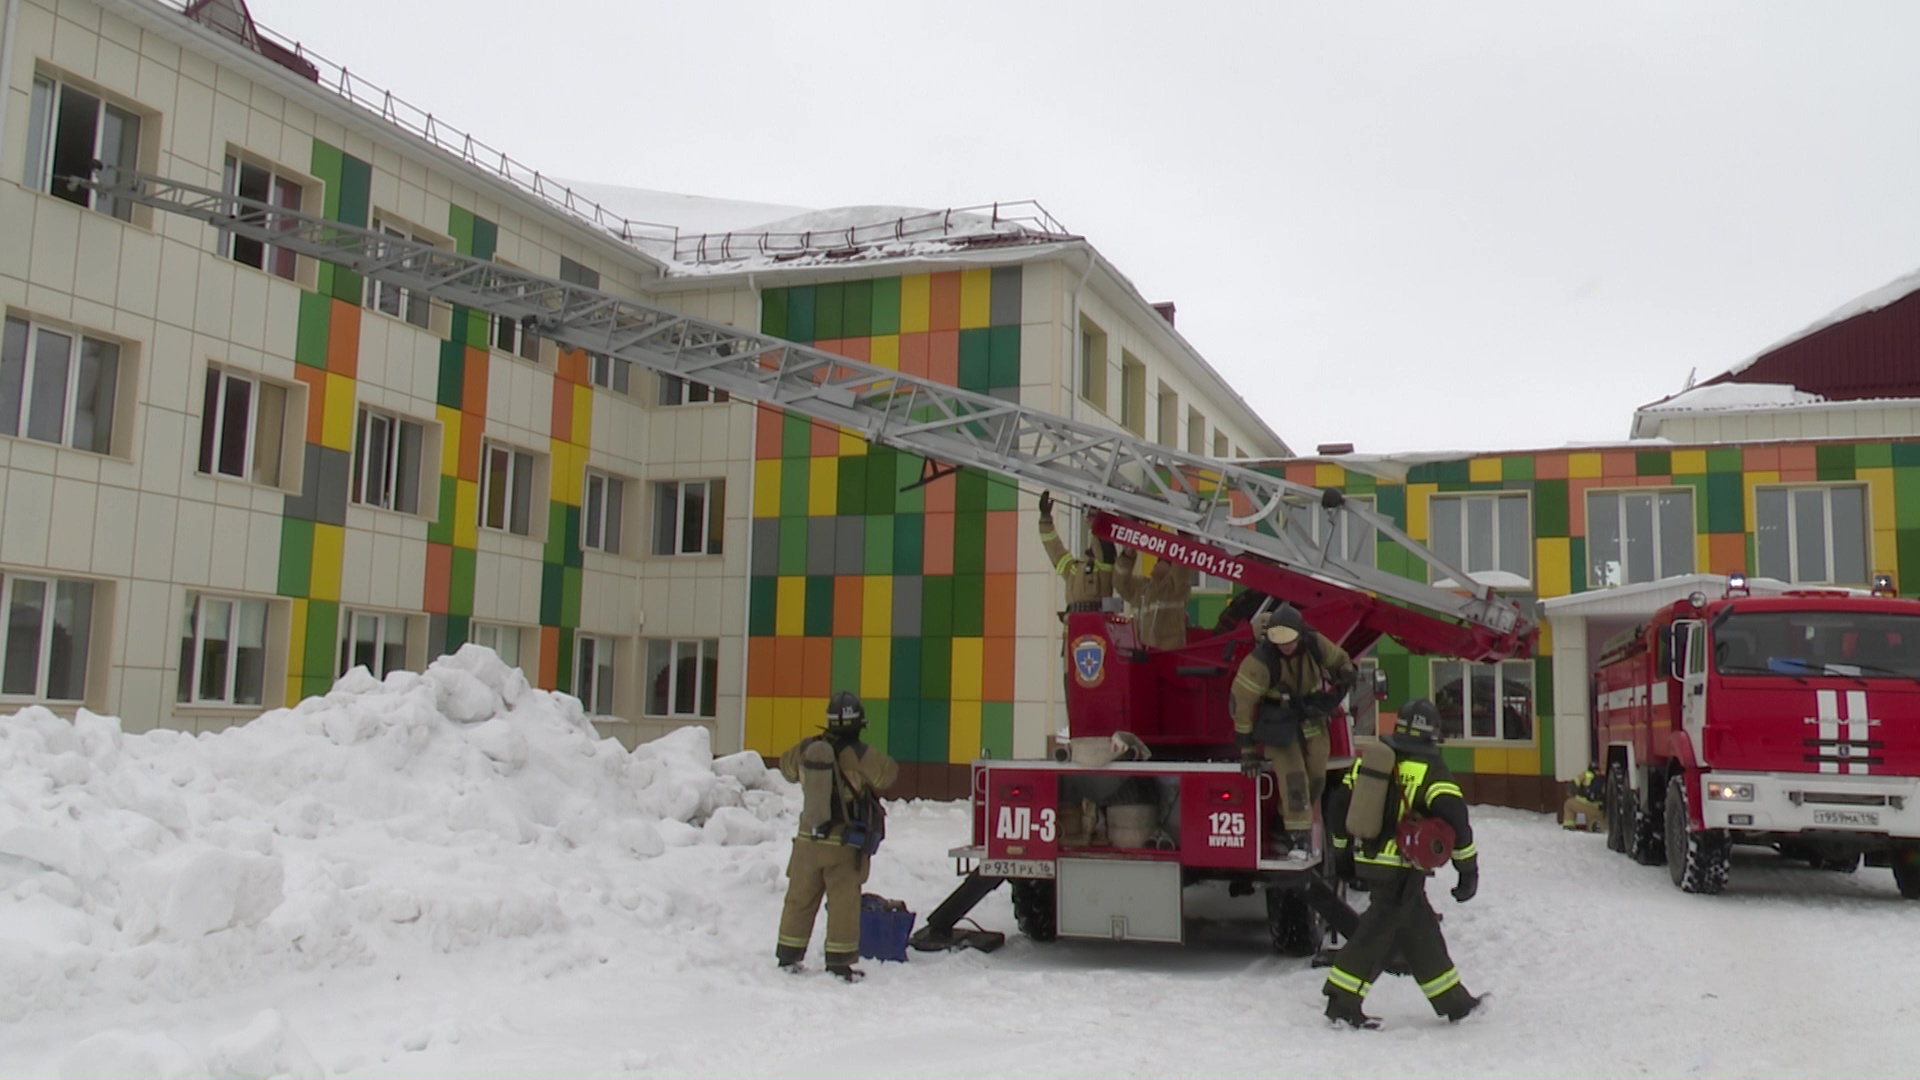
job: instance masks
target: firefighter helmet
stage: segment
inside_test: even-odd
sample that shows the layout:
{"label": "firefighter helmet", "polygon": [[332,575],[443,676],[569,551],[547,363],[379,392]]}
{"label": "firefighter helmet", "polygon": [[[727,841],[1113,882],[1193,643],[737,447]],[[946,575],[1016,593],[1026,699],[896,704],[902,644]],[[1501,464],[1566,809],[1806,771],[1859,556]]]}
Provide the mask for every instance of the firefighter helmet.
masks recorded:
{"label": "firefighter helmet", "polygon": [[1440,741],[1440,715],[1436,706],[1428,699],[1416,698],[1405,703],[1398,712],[1397,721],[1392,734],[1384,740],[1397,749],[1414,749],[1430,747]]}
{"label": "firefighter helmet", "polygon": [[827,711],[826,729],[828,733],[858,732],[867,724],[863,703],[854,692],[844,690],[836,693],[828,704]]}
{"label": "firefighter helmet", "polygon": [[1284,645],[1297,641],[1304,628],[1304,621],[1299,609],[1288,603],[1283,603],[1272,612],[1265,628],[1266,639],[1276,645]]}

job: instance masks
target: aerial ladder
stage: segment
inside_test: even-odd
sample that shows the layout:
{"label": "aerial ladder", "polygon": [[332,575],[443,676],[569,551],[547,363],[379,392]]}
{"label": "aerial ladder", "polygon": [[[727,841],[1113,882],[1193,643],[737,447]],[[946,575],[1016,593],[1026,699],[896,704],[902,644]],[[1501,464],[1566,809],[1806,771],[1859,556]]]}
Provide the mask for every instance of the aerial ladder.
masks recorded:
{"label": "aerial ladder", "polygon": [[[1386,635],[1415,651],[1485,662],[1530,654],[1536,625],[1517,605],[1443,560],[1367,505],[1243,464],[1187,452],[994,397],[433,246],[155,175],[100,166],[95,176],[63,178],[74,187],[185,217],[453,305],[516,321],[560,346],[607,356],[857,433],[870,442],[918,455],[927,463],[922,483],[970,467],[1072,498],[1088,513],[1091,534],[1216,576],[1273,599],[1296,603],[1316,628],[1357,657]],[[1095,638],[1117,658],[1115,679],[1102,687],[1068,687],[1069,722],[1075,735],[1135,731],[1173,760],[1141,780],[1191,789],[1176,799],[1190,803],[1201,791],[1248,811],[1274,797],[1269,776],[1256,788],[1219,757],[1232,746],[1223,703],[1235,661],[1252,645],[1244,630],[1190,636],[1188,648],[1149,656],[1122,616],[1084,611],[1068,616],[1068,639]],[[988,820],[1005,805],[995,792],[1021,791],[1038,822],[1072,793],[1074,775],[1006,774],[1015,763],[974,763],[975,844],[956,850],[969,880],[930,921],[946,928],[1002,879],[1027,887],[1030,909],[1043,908],[1033,889],[1078,861],[1053,844],[994,843]],[[1241,847],[1219,848],[1219,836],[1157,836],[1173,844],[1132,860],[1240,879],[1256,874],[1269,880],[1269,912],[1298,889],[1275,877],[1297,869],[1258,856],[1259,822],[1241,821]],[[1399,545],[1434,584],[1352,558],[1339,539],[1360,529]],[[1022,927],[1043,937],[1068,933],[1064,880],[1060,902]],[[1307,933],[1299,905],[1275,915],[1275,943],[1299,946]],[[1337,927],[1346,920],[1325,902],[1315,904]],[[1202,813],[1192,815],[1232,828],[1220,810]],[[1189,844],[1212,857],[1185,859]],[[1113,888],[1104,877],[1087,888]]]}

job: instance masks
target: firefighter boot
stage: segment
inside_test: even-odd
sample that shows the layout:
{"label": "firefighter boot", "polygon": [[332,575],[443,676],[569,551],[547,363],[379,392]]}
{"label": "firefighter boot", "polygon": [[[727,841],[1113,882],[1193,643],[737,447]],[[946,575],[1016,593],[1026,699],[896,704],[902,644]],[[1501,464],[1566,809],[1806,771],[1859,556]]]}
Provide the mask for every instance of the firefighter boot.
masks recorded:
{"label": "firefighter boot", "polygon": [[1332,1026],[1344,1025],[1357,1030],[1374,1030],[1381,1027],[1381,1022],[1376,1018],[1367,1015],[1363,1012],[1360,999],[1350,994],[1342,992],[1337,994],[1329,994],[1325,1015]]}
{"label": "firefighter boot", "polygon": [[802,946],[792,946],[783,944],[776,947],[776,959],[778,967],[782,970],[792,973],[798,973],[801,969],[801,965],[806,949]]}
{"label": "firefighter boot", "polygon": [[1444,1014],[1450,1023],[1457,1023],[1467,1018],[1483,1005],[1489,995],[1484,993],[1478,996],[1463,993],[1462,1000],[1450,1003]]}
{"label": "firefighter boot", "polygon": [[827,971],[836,977],[849,984],[857,982],[864,978],[865,972],[849,963],[828,964]]}

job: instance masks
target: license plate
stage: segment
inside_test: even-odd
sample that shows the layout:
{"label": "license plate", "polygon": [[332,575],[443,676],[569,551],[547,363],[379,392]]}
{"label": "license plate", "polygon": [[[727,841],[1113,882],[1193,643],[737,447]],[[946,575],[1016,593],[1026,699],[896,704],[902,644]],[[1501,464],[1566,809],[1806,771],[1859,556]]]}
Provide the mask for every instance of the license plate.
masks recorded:
{"label": "license plate", "polygon": [[1854,827],[1879,827],[1879,813],[1869,811],[1825,810],[1814,810],[1813,815],[1813,822],[1818,825],[1830,825]]}
{"label": "license plate", "polygon": [[979,872],[984,876],[1011,878],[1030,878],[1051,879],[1056,876],[1055,864],[1049,860],[989,859],[981,862]]}

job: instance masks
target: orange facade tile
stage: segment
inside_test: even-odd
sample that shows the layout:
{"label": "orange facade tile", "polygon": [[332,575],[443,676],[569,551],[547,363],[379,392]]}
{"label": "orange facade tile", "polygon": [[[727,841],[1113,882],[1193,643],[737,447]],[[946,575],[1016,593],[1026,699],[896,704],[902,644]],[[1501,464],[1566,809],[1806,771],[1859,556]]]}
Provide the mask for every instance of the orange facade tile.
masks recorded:
{"label": "orange facade tile", "polygon": [[778,639],[769,637],[754,637],[749,640],[746,659],[747,673],[747,695],[751,698],[764,698],[775,696],[776,652]]}
{"label": "orange facade tile", "polygon": [[336,299],[330,303],[327,355],[327,371],[350,378],[357,378],[357,358],[361,317],[361,309],[359,305]]}
{"label": "orange facade tile", "polygon": [[803,694],[805,655],[803,637],[780,637],[774,639],[774,695],[780,697],[799,697]]}
{"label": "orange facade tile", "polygon": [[802,669],[802,696],[826,699],[832,694],[832,651],[833,639],[828,636],[797,639],[801,643],[803,652]]}
{"label": "orange facade tile", "polygon": [[1785,474],[1792,470],[1808,470],[1817,471],[1817,451],[1813,445],[1802,444],[1779,447],[1779,469],[1782,473],[1782,479],[1789,479]]}
{"label": "orange facade tile", "polygon": [[1606,452],[1602,454],[1602,477],[1613,482],[1625,481],[1630,482],[1637,477],[1637,462],[1635,453],[1628,451]]}
{"label": "orange facade tile", "polygon": [[983,624],[984,633],[990,638],[1013,635],[1017,629],[1017,611],[1016,575],[989,573],[985,577]]}
{"label": "orange facade tile", "polygon": [[1569,523],[1569,535],[1585,537],[1586,533],[1585,527],[1586,493],[1591,488],[1608,486],[1603,478],[1581,478],[1568,480],[1567,506]]}
{"label": "orange facade tile", "polygon": [[305,433],[305,441],[309,444],[318,445],[323,443],[326,390],[326,371],[304,365],[294,365],[294,376],[308,388],[308,406]]}
{"label": "orange facade tile", "polygon": [[930,293],[929,326],[933,331],[957,331],[961,324],[961,273],[957,271],[930,274]]}
{"label": "orange facade tile", "polygon": [[840,348],[844,342],[840,339],[819,339],[811,343],[811,347],[820,351],[840,355]]}
{"label": "orange facade tile", "polygon": [[1709,565],[1705,570],[1710,573],[1721,574],[1748,570],[1746,563],[1746,539],[1744,533],[1717,533],[1709,535]]}
{"label": "orange facade tile", "polygon": [[475,417],[485,416],[487,411],[488,383],[490,357],[486,350],[469,346],[465,349],[462,412]]}
{"label": "orange facade tile", "polygon": [[1010,636],[987,638],[984,644],[983,659],[982,700],[991,702],[1010,701],[1014,699],[1014,673],[1016,665],[1016,639]]}
{"label": "orange facade tile", "polygon": [[925,515],[922,572],[927,575],[949,575],[953,573],[953,538],[955,515],[951,512],[935,512],[930,508]]}
{"label": "orange facade tile", "polygon": [[1315,485],[1316,471],[1316,465],[1312,463],[1292,464],[1286,466],[1284,472],[1285,479],[1290,482],[1310,486]]}
{"label": "orange facade tile", "polygon": [[[900,334],[900,368],[903,373],[923,378],[929,375],[929,361],[930,335],[922,332]],[[957,353],[955,363],[957,375]],[[955,342],[957,351],[957,336]]]}
{"label": "orange facade tile", "polygon": [[585,350],[572,349],[559,352],[556,372],[560,381],[583,386],[589,382],[588,358]]}
{"label": "orange facade tile", "polygon": [[952,386],[958,384],[958,365],[959,339],[957,330],[932,331],[929,335],[928,368],[927,377],[942,384]]}
{"label": "orange facade tile", "polygon": [[755,456],[761,459],[783,457],[784,414],[782,410],[765,405],[757,405],[755,423]]}
{"label": "orange facade tile", "polygon": [[871,337],[856,337],[844,339],[837,343],[837,347],[831,351],[846,358],[862,362],[869,362],[871,357]]}
{"label": "orange facade tile", "polygon": [[542,626],[540,630],[538,686],[542,688],[553,689],[558,687],[559,649],[559,641],[560,627]]}
{"label": "orange facade tile", "polygon": [[552,438],[562,441],[571,441],[569,436],[572,431],[575,397],[572,387],[556,383],[553,389],[549,433]]}
{"label": "orange facade tile", "polygon": [[1760,445],[1743,448],[1743,472],[1775,472],[1781,468],[1779,447]]}
{"label": "orange facade tile", "polygon": [[1537,454],[1534,459],[1535,480],[1567,479],[1568,475],[1568,457],[1565,453]]}
{"label": "orange facade tile", "polygon": [[809,446],[810,454],[815,457],[838,457],[841,429],[836,425],[819,421],[812,421],[809,426]]}
{"label": "orange facade tile", "polygon": [[952,476],[945,476],[926,485],[920,489],[923,493],[923,510],[928,513],[937,512],[951,514],[955,508],[955,495],[956,479]]}
{"label": "orange facade tile", "polygon": [[985,553],[984,571],[988,574],[1012,574],[1018,570],[1018,511],[991,511],[986,514]]}
{"label": "orange facade tile", "polygon": [[1818,469],[1814,467],[1800,468],[1789,468],[1783,467],[1778,474],[1780,481],[1790,483],[1817,482],[1819,478]]}
{"label": "orange facade tile", "polygon": [[451,545],[431,542],[427,545],[423,594],[423,608],[430,613],[443,614],[449,610],[451,564]]}
{"label": "orange facade tile", "polygon": [[857,637],[861,635],[864,604],[864,577],[856,575],[843,575],[834,578],[833,601],[833,634],[837,637]]}

